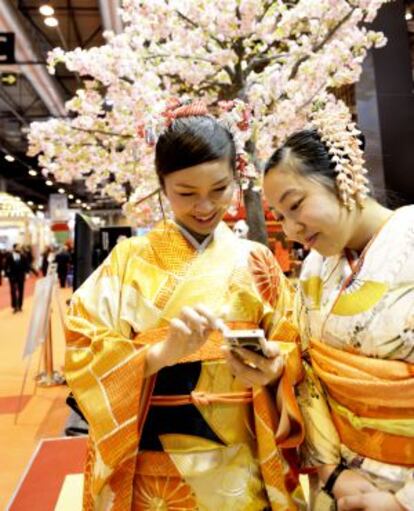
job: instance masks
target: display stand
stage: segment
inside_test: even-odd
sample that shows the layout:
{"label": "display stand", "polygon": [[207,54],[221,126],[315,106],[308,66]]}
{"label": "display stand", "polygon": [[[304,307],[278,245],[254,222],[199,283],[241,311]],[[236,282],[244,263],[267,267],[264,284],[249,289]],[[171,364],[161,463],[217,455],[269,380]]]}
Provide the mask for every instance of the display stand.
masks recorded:
{"label": "display stand", "polygon": [[41,387],[47,387],[65,384],[65,379],[63,375],[54,369],[53,365],[53,335],[52,320],[53,306],[58,305],[59,316],[64,328],[64,317],[59,298],[57,281],[56,264],[51,264],[48,272],[48,276],[51,276],[53,280],[52,289],[50,295],[50,302],[47,308],[48,313],[47,322],[47,327],[45,339],[43,345],[43,353],[44,369],[36,378],[37,385]]}
{"label": "display stand", "polygon": [[52,309],[51,307],[50,312],[50,316],[48,322],[48,330],[47,335],[45,341],[43,345],[43,350],[44,370],[36,376],[36,381],[38,386],[43,387],[47,387],[65,384],[65,380],[64,376],[53,368],[53,333],[51,317]]}
{"label": "display stand", "polygon": [[[36,283],[33,308],[28,332],[23,353],[23,358],[28,358],[20,392],[17,411],[20,407],[28,375],[32,356],[39,346],[42,346],[43,369],[35,378],[38,387],[47,387],[65,384],[65,379],[63,375],[54,369],[53,362],[53,343],[52,310],[53,306],[58,306],[59,316],[63,325],[64,316],[62,308],[59,300],[57,282],[56,264],[50,264],[48,270],[46,277],[39,279]],[[17,421],[17,412],[14,420]]]}

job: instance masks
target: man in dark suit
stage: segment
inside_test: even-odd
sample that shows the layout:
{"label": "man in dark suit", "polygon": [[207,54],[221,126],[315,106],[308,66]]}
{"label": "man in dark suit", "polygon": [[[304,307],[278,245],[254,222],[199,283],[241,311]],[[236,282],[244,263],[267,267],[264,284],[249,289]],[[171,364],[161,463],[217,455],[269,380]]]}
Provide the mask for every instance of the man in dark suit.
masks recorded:
{"label": "man in dark suit", "polygon": [[71,257],[69,252],[66,248],[62,247],[56,255],[55,258],[55,262],[57,265],[57,270],[58,278],[60,283],[60,287],[62,288],[66,287],[66,283],[70,262],[71,264]]}
{"label": "man in dark suit", "polygon": [[13,250],[6,256],[5,273],[9,280],[11,293],[11,303],[14,313],[22,310],[24,291],[24,286],[26,274],[28,271],[28,266],[26,258],[23,253],[20,246],[17,244],[13,244]]}

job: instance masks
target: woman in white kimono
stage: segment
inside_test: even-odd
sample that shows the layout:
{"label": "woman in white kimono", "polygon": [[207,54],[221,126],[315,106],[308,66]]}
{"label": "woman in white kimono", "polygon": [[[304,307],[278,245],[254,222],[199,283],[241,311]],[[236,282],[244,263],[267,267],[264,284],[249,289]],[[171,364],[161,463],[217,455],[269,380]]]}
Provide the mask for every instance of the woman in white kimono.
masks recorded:
{"label": "woman in white kimono", "polygon": [[302,343],[305,377],[296,388],[297,398],[304,416],[307,437],[302,449],[304,467],[314,474],[311,478],[313,510],[335,509],[335,501],[339,510],[388,511],[414,510],[414,206],[406,206],[394,211],[382,206],[368,194],[362,155],[354,126],[347,124],[334,126],[321,118],[314,118],[316,128],[295,133],[273,155],[267,164],[264,185],[265,195],[277,213],[287,237],[308,246],[311,251],[304,263],[297,292],[297,319]]}

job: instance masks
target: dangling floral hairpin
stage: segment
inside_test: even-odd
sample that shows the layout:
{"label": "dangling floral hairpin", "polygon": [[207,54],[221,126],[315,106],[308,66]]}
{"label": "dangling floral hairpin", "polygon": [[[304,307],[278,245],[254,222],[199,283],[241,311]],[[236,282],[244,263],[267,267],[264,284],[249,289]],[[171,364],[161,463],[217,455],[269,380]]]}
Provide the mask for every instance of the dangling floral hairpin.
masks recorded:
{"label": "dangling floral hairpin", "polygon": [[313,110],[310,116],[312,125],[317,131],[328,150],[331,160],[335,164],[336,182],[341,201],[348,209],[352,210],[356,204],[362,206],[369,192],[369,182],[366,176],[367,172],[364,165],[363,150],[359,147],[363,143],[358,137],[361,133],[352,120],[351,113],[343,101],[336,99],[333,94],[326,94],[315,101]]}
{"label": "dangling floral hairpin", "polygon": [[234,140],[236,151],[236,171],[242,187],[245,190],[249,185],[251,179],[257,178],[257,172],[256,167],[252,164],[248,155],[245,149],[245,144],[251,137],[251,124],[252,118],[250,106],[241,100],[236,99],[229,101],[222,101],[218,102],[219,110],[218,122],[230,131]]}

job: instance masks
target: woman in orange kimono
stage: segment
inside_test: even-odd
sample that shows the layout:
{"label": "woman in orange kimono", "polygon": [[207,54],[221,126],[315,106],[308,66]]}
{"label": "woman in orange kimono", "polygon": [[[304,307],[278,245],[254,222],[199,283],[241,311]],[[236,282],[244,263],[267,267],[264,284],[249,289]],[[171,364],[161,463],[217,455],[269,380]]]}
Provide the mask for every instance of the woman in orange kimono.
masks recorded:
{"label": "woman in orange kimono", "polygon": [[[300,417],[294,401],[289,393],[299,370],[295,363],[295,332],[286,320],[291,310],[290,288],[269,250],[254,242],[238,239],[221,220],[230,203],[235,182],[235,146],[231,133],[199,107],[183,106],[168,112],[172,122],[159,137],[156,147],[156,168],[162,189],[170,204],[175,218],[160,223],[145,236],[132,238],[118,244],[103,264],[74,294],[67,319],[66,379],[90,427],[89,447],[85,477],[83,510],[88,511],[171,511],[175,510],[236,511],[292,510],[304,509],[297,478],[285,460],[284,454],[302,440],[300,427],[294,440],[288,440],[277,410],[275,384],[284,366],[279,351],[285,351],[288,367],[282,374],[287,397],[280,408],[283,416]],[[214,318],[221,315],[230,329],[263,328],[268,339],[284,339],[277,349],[271,341],[262,343],[268,357],[250,355],[257,368],[246,367],[240,379],[234,377],[222,351],[223,337]]]}
{"label": "woman in orange kimono", "polygon": [[345,126],[332,115],[330,120],[315,116],[313,129],[295,133],[273,155],[267,165],[264,186],[266,197],[277,213],[287,237],[312,248],[301,270],[296,308],[304,361],[305,378],[296,388],[297,398],[304,418],[306,438],[301,450],[304,468],[317,470],[318,478],[313,477],[313,510],[334,509],[334,497],[340,511],[414,511],[414,205],[390,211],[368,195],[361,150],[351,120],[344,114]]}

